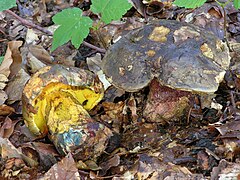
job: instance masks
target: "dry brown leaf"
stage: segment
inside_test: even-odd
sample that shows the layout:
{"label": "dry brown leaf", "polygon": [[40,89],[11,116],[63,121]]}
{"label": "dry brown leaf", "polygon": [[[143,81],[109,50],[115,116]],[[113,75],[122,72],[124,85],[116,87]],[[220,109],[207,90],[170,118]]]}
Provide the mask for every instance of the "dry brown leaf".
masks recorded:
{"label": "dry brown leaf", "polygon": [[4,89],[6,85],[6,83],[8,80],[8,79],[4,74],[0,74],[0,89]]}
{"label": "dry brown leaf", "polygon": [[100,166],[103,172],[103,175],[105,175],[105,174],[111,167],[115,167],[119,165],[120,163],[120,156],[116,154],[108,160],[101,164]]}
{"label": "dry brown leaf", "polygon": [[8,179],[23,179],[20,177],[23,177],[24,171],[28,169],[28,168],[23,160],[19,158],[10,158],[6,160],[4,164],[4,169],[2,169],[1,174],[3,176]]}
{"label": "dry brown leaf", "polygon": [[[25,30],[27,29],[19,20],[15,19],[11,18],[13,17],[8,17],[8,22],[10,18],[12,22],[11,21],[11,26],[9,28],[9,37],[11,37],[15,39],[24,39],[26,35],[26,31]],[[7,16],[9,16],[8,13]]]}
{"label": "dry brown leaf", "polygon": [[149,3],[147,7],[146,12],[148,15],[152,15],[157,14],[163,11],[164,7],[164,3],[162,2],[156,1],[153,1],[149,2]]}
{"label": "dry brown leaf", "polygon": [[144,17],[146,17],[146,5],[145,7],[142,1],[143,0],[130,0],[131,3],[138,12]]}
{"label": "dry brown leaf", "polygon": [[[5,91],[1,90],[0,91],[0,110],[4,108],[5,110],[5,106],[1,107],[8,97]],[[5,112],[0,111],[0,116],[1,114],[4,115],[7,113]]]}
{"label": "dry brown leaf", "polygon": [[28,28],[26,36],[26,43],[29,44],[35,44],[38,40],[39,42],[39,37],[38,36],[35,32],[34,29],[30,28]]}
{"label": "dry brown leaf", "polygon": [[[5,116],[10,114],[14,112],[15,112],[14,108],[11,107],[4,104],[2,105],[0,105],[0,114],[1,116]],[[1,98],[1,94],[0,96]]]}
{"label": "dry brown leaf", "polygon": [[199,167],[200,165],[201,169],[205,170],[209,170],[210,169],[209,158],[209,157],[206,152],[202,151],[199,151],[197,155],[198,159]]}
{"label": "dry brown leaf", "polygon": [[54,156],[59,156],[59,155],[56,150],[54,146],[55,145],[49,144],[48,144],[40,142],[34,142],[32,143],[31,143],[36,149],[42,153],[47,154],[52,154]]}
{"label": "dry brown leaf", "polygon": [[101,118],[104,121],[108,123],[111,123],[114,130],[114,131],[119,132],[120,129],[122,125],[124,118],[123,111],[124,103],[121,101],[117,103],[107,102],[103,102],[102,104],[104,108],[105,115],[102,115]]}
{"label": "dry brown leaf", "polygon": [[[31,51],[30,51],[30,47],[25,47],[21,48],[21,54],[23,59],[24,69],[27,69],[29,72],[34,73],[43,67],[47,66],[46,65],[46,64],[33,55]],[[34,48],[31,48],[33,50],[34,52]]]}
{"label": "dry brown leaf", "polygon": [[136,123],[137,123],[138,117],[137,112],[136,101],[134,97],[135,96],[131,96],[128,101],[127,104],[127,105],[129,108],[131,112],[132,117],[132,121]]}
{"label": "dry brown leaf", "polygon": [[232,122],[228,122],[225,124],[220,125],[222,126],[216,127],[218,126],[214,127],[219,131],[219,133],[223,136],[229,133],[235,132],[236,134],[235,138],[236,137],[239,135],[238,132],[240,128],[240,124],[239,121],[230,121]]}
{"label": "dry brown leaf", "polygon": [[56,157],[59,157],[59,155],[56,150],[54,146],[52,144],[48,144],[40,142],[34,142],[30,143],[25,143],[22,145],[21,146],[23,152],[29,156],[30,156],[35,159],[39,160],[41,168],[45,171],[49,170],[55,163],[57,163]]}
{"label": "dry brown leaf", "polygon": [[9,77],[9,79],[16,74],[17,74],[20,69],[22,60],[21,61],[21,56],[19,51],[19,47],[21,46],[23,42],[21,41],[12,41],[8,43],[8,47],[2,63],[0,66],[0,73],[6,75],[4,76]]}
{"label": "dry brown leaf", "polygon": [[[201,6],[202,7],[196,8],[192,11],[183,11],[183,12],[185,15],[185,20],[186,22],[190,22],[209,31],[211,31],[217,36],[221,39],[223,39],[224,35],[224,31],[223,22],[224,21],[222,8],[215,2],[213,3],[206,3]],[[225,10],[227,9],[225,8],[224,8]]]}
{"label": "dry brown leaf", "polygon": [[185,167],[178,166],[171,163],[165,163],[161,162],[158,158],[152,157],[146,154],[141,154],[140,156],[139,154],[139,159],[132,168],[125,172],[123,176],[126,179],[136,179],[141,180],[156,179],[173,180],[171,179],[185,180],[198,179],[202,179],[204,175],[198,174],[193,174]]}
{"label": "dry brown leaf", "polygon": [[4,138],[1,138],[0,136],[0,145],[1,149],[0,147],[1,152],[0,150],[1,157],[6,159],[13,158],[19,158],[24,160],[29,166],[33,167],[38,165],[38,163],[32,159],[23,154],[22,153],[22,152],[13,145],[8,139]]}
{"label": "dry brown leaf", "polygon": [[8,117],[6,117],[4,122],[0,128],[0,137],[5,138],[9,138],[12,134],[14,130],[15,124],[19,121],[14,121],[14,122]]}
{"label": "dry brown leaf", "polygon": [[239,180],[240,178],[240,166],[239,162],[237,163],[232,163],[225,161],[227,160],[222,159],[219,164],[218,167],[214,167],[211,173],[211,179],[214,180],[220,179],[221,180],[229,179]]}
{"label": "dry brown leaf", "polygon": [[43,178],[41,178],[41,180],[50,179],[59,180],[66,179],[76,180],[80,180],[80,176],[77,169],[76,164],[71,154],[69,153],[68,155],[59,162],[51,167],[51,169],[46,173],[45,174]]}
{"label": "dry brown leaf", "polygon": [[72,47],[69,43],[67,43],[59,47],[50,54],[54,57],[54,62],[60,64],[61,64],[68,66],[72,66],[70,67],[74,66],[75,62],[73,59],[77,54],[77,50],[73,48]]}
{"label": "dry brown leaf", "polygon": [[25,85],[27,81],[28,81],[30,77],[25,71],[26,70],[20,69],[18,73],[12,79],[8,84],[5,90],[8,96],[8,98],[7,100],[8,104],[11,104],[17,101],[20,101],[22,97],[22,93]]}

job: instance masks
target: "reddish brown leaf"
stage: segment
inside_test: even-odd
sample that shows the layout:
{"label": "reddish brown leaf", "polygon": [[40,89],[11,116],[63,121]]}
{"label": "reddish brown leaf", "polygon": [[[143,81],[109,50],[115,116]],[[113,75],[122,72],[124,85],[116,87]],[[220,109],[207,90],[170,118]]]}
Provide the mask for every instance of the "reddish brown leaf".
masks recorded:
{"label": "reddish brown leaf", "polygon": [[0,137],[5,138],[9,138],[12,134],[14,130],[15,124],[19,121],[14,121],[14,122],[8,117],[6,117],[5,120],[0,129]]}
{"label": "reddish brown leaf", "polygon": [[10,114],[14,112],[15,112],[14,108],[11,107],[4,104],[2,105],[0,105],[0,114],[1,116],[5,116]]}
{"label": "reddish brown leaf", "polygon": [[58,180],[67,179],[80,180],[80,176],[74,160],[71,154],[69,153],[68,155],[59,162],[51,167],[51,169],[46,173],[45,174],[43,179],[47,179]]}

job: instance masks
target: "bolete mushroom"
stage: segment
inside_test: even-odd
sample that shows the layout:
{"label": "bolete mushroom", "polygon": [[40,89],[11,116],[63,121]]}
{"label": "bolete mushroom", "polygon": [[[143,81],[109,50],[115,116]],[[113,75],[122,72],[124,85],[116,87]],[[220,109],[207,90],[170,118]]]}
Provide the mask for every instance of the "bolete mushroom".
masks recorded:
{"label": "bolete mushroom", "polygon": [[104,94],[104,89],[102,83],[91,72],[81,69],[73,67],[66,67],[61,65],[45,66],[34,74],[25,86],[22,97],[23,109],[22,111],[24,120],[30,131],[38,137],[43,137],[48,134],[50,138],[53,142],[57,149],[61,154],[65,154],[71,151],[77,150],[80,155],[81,159],[94,158],[100,155],[104,149],[109,138],[112,134],[110,129],[92,119],[87,112],[100,102]]}
{"label": "bolete mushroom", "polygon": [[[224,43],[212,33],[193,25],[172,20],[159,20],[161,21],[156,21],[137,29],[131,31],[110,47],[103,59],[102,67],[105,74],[113,85],[128,92],[135,92],[147,86],[154,79],[154,83],[150,84],[150,99],[154,99],[151,89],[152,85],[158,90],[158,86],[166,86],[169,88],[188,92],[213,94],[218,89],[219,83],[223,80],[226,70],[229,66],[230,62],[229,50],[225,43]],[[174,100],[182,98],[182,94],[177,98],[173,98]],[[155,85],[157,81],[160,85]],[[149,115],[150,112],[144,113]],[[164,103],[168,103],[164,99]]]}

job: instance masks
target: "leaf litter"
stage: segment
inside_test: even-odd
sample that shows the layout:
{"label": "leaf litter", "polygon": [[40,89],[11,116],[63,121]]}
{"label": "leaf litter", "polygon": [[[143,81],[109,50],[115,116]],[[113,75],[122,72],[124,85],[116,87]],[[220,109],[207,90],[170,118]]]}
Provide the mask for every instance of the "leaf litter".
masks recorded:
{"label": "leaf litter", "polygon": [[[12,17],[6,14],[0,24],[4,29],[5,34],[1,34],[0,38],[6,42],[0,45],[1,49],[9,49],[5,52],[0,51],[6,58],[0,66],[0,88],[0,111],[1,177],[7,178],[38,179],[60,179],[64,177],[68,179],[99,179],[103,178],[116,179],[224,179],[236,179],[240,177],[239,156],[239,139],[240,135],[239,128],[239,101],[240,97],[238,93],[239,87],[238,70],[239,66],[238,57],[239,53],[236,48],[231,54],[233,61],[226,80],[220,87],[214,101],[223,107],[219,109],[202,108],[198,98],[194,99],[194,106],[190,108],[184,118],[179,121],[146,123],[143,114],[148,112],[142,112],[147,103],[149,87],[136,92],[129,93],[110,87],[106,90],[103,101],[89,113],[97,121],[102,123],[112,130],[115,135],[111,139],[104,152],[98,157],[97,161],[91,159],[82,161],[74,158],[70,153],[64,157],[57,152],[48,137],[37,139],[33,137],[24,124],[19,108],[21,109],[21,91],[29,77],[41,67],[46,65],[59,63],[71,66],[77,65],[82,68],[90,69],[95,73],[99,72],[99,61],[105,54],[100,54],[95,57],[96,51],[83,45],[76,51],[71,44],[66,44],[57,51],[50,54],[51,36],[38,31],[30,32],[30,28],[24,26]],[[155,5],[151,2],[134,5],[142,15],[148,18],[152,12],[154,17],[169,18],[177,17],[181,20],[196,24],[216,33],[219,37],[223,38],[222,26],[223,21],[222,10],[214,3],[207,3],[191,12],[177,8],[165,2]],[[51,17],[60,9],[65,9],[73,4],[62,1],[57,2],[33,1],[27,3],[21,2],[22,9],[15,9],[24,18],[42,26],[51,27]],[[105,26],[105,34],[110,36],[105,40],[108,45],[114,39],[132,29],[143,25],[145,20],[140,17],[136,10],[132,9],[126,16],[124,21],[112,27],[112,24]],[[238,23],[238,12],[227,6],[228,21],[229,25],[228,29],[230,46],[238,47],[239,42]],[[97,34],[85,40],[105,48]],[[89,7],[89,1],[81,1],[79,7]],[[156,104],[149,109],[152,113],[156,110]],[[39,10],[38,5],[45,8]],[[69,57],[68,63],[63,61]],[[58,53],[65,53],[64,57]],[[163,10],[153,9],[159,7]],[[147,16],[143,13],[146,9]],[[28,39],[25,43],[21,40]],[[56,59],[57,55],[60,59]]]}

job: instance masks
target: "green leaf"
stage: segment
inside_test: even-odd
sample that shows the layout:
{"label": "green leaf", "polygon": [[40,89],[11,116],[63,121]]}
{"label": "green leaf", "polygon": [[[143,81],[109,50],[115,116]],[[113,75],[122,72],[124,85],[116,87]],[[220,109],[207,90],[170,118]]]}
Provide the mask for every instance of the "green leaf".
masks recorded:
{"label": "green leaf", "polygon": [[202,6],[207,0],[175,0],[174,3],[176,5],[180,7],[189,8],[194,8]]}
{"label": "green leaf", "polygon": [[4,58],[4,56],[0,56],[0,66]]}
{"label": "green leaf", "polygon": [[133,6],[127,1],[129,0],[92,0],[91,10],[95,13],[97,14],[98,12],[101,16],[101,20],[107,24],[114,20],[118,20]]}
{"label": "green leaf", "polygon": [[234,0],[233,3],[234,3],[234,7],[237,9],[239,9],[240,7],[240,0]]}
{"label": "green leaf", "polygon": [[0,0],[0,11],[6,10],[11,8],[15,6],[16,6],[16,0]]}
{"label": "green leaf", "polygon": [[72,40],[71,41],[75,48],[79,48],[84,39],[88,36],[89,32],[89,28],[92,27],[92,20],[88,17],[82,16],[82,11],[78,8],[70,8],[64,10],[57,14],[53,17],[53,22],[56,24],[60,25],[55,31],[53,36],[53,40],[52,47],[51,51],[55,50],[58,47],[64,44],[70,40]]}

